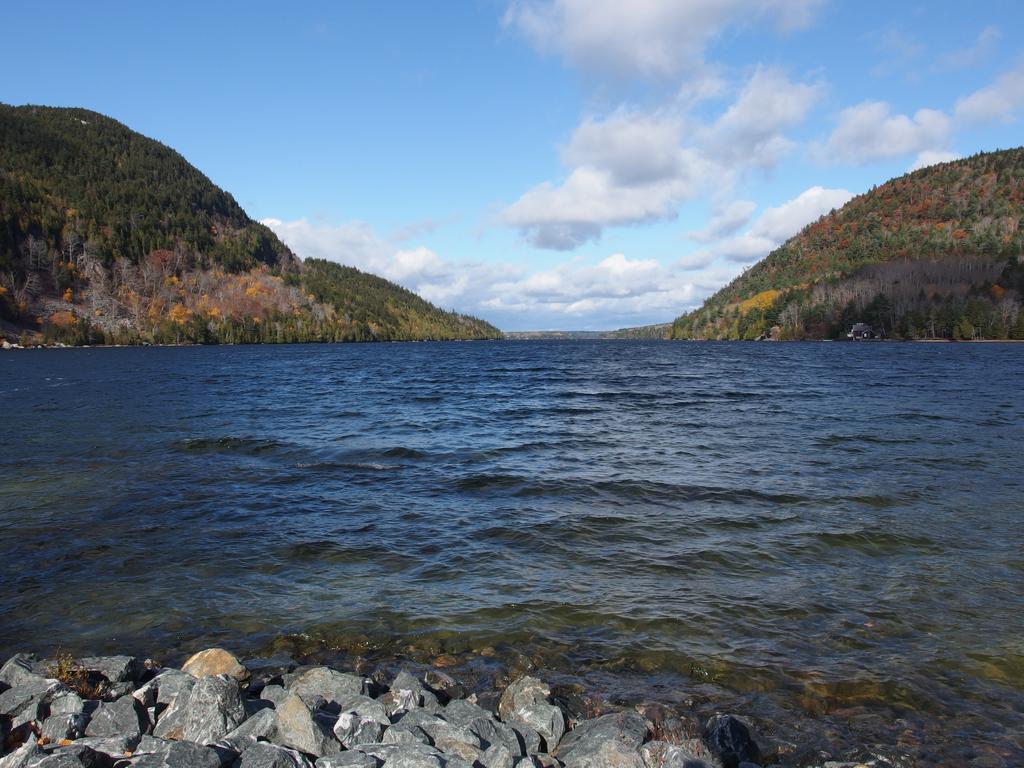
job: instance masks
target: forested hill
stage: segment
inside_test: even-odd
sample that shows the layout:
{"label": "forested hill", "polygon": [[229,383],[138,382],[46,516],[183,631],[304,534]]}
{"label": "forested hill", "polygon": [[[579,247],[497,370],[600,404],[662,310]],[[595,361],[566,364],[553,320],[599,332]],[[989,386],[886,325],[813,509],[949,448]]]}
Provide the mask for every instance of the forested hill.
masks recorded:
{"label": "forested hill", "polygon": [[830,338],[842,338],[854,323],[865,322],[881,329],[888,338],[1024,338],[1024,313],[1019,312],[1024,291],[1024,232],[1020,226],[1024,211],[1024,148],[982,154],[918,170],[877,187],[814,222],[707,300],[701,308],[675,320],[672,337],[681,339]]}
{"label": "forested hill", "polygon": [[342,341],[497,338],[501,332],[481,320],[438,309],[416,295],[385,280],[332,262],[300,260],[265,226],[250,219],[234,199],[173,150],[105,116],[86,110],[0,104],[0,329],[7,337],[72,343],[251,342]]}

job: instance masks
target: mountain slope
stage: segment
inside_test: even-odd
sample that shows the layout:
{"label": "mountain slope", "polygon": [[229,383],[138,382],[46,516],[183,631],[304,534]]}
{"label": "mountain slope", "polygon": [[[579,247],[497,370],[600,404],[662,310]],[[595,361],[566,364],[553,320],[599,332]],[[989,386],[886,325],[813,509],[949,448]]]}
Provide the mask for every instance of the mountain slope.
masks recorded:
{"label": "mountain slope", "polygon": [[87,110],[0,105],[0,317],[8,336],[23,333],[69,342],[246,342],[496,338],[501,333],[484,321],[440,310],[414,294],[375,276],[327,262],[302,263],[267,227],[250,219],[230,194],[217,187],[175,151],[107,117]]}
{"label": "mountain slope", "polygon": [[930,167],[899,177],[858,197],[810,225],[708,299],[701,308],[675,320],[672,337],[686,339],[751,339],[768,334],[778,338],[841,338],[853,323],[864,321],[882,329],[886,336],[900,338],[993,338],[1024,337],[1024,316],[1019,310],[1024,287],[1024,271],[1017,261],[1024,251],[1024,231],[1019,227],[1024,211],[1024,148],[987,153]]}

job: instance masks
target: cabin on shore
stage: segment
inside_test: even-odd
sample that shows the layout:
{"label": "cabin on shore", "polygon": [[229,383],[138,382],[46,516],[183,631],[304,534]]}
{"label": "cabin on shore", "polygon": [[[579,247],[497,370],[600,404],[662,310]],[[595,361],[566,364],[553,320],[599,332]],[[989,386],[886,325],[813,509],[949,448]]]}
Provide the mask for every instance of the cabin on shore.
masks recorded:
{"label": "cabin on shore", "polygon": [[881,329],[877,329],[869,324],[860,322],[854,324],[846,337],[853,340],[875,340],[883,338],[883,334]]}

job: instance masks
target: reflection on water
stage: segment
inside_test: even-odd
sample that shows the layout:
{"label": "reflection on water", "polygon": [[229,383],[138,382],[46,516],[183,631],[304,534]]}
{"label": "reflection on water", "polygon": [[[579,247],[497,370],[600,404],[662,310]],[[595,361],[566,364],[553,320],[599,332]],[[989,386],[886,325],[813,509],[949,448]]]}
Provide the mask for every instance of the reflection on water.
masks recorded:
{"label": "reflection on water", "polygon": [[216,640],[237,649],[430,660],[441,654],[492,670],[537,665],[621,697],[650,697],[731,707],[774,724],[779,736],[820,744],[899,743],[924,762],[996,752],[1010,764],[1021,759],[1024,700],[1023,405],[1024,347],[1007,345],[685,344],[625,342],[502,343],[39,351],[0,355],[0,439],[0,650],[53,647],[176,653]]}

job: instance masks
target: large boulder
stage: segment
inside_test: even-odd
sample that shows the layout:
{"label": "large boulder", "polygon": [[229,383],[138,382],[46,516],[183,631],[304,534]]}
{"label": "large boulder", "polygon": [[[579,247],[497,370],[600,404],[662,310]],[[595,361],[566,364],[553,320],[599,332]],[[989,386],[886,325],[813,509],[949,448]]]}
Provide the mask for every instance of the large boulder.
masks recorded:
{"label": "large boulder", "polygon": [[34,676],[18,676],[14,686],[0,694],[0,714],[8,717],[10,722],[8,727],[14,730],[40,720],[45,716],[49,702],[56,696],[68,689],[56,680],[50,680]]}
{"label": "large boulder", "polygon": [[146,710],[139,701],[130,695],[126,695],[112,702],[103,703],[93,712],[86,728],[85,735],[91,737],[120,737],[124,736],[138,738],[150,730],[149,718]]}
{"label": "large boulder", "polygon": [[299,695],[292,693],[276,707],[276,727],[274,733],[274,742],[282,746],[293,748],[317,757],[340,753],[341,747],[332,730],[336,719],[327,712],[316,707],[311,708]]}
{"label": "large boulder", "polygon": [[182,739],[184,727],[192,692],[197,682],[192,676],[177,670],[165,670],[132,695],[146,706],[154,706],[156,710],[156,724],[153,730],[153,736],[168,739]]}
{"label": "large boulder", "polygon": [[210,747],[184,741],[163,740],[152,738],[142,739],[130,759],[118,763],[118,768],[190,768],[221,768],[222,760],[218,752]]}
{"label": "large boulder", "polygon": [[142,679],[146,672],[145,666],[142,660],[131,656],[119,655],[120,656],[87,657],[80,659],[75,662],[77,669],[86,672],[92,678],[101,678],[109,683],[137,682]]}
{"label": "large boulder", "polygon": [[391,725],[387,712],[380,702],[365,696],[354,696],[341,704],[341,709],[333,730],[337,739],[347,748],[357,744],[380,742],[385,729]]}
{"label": "large boulder", "polygon": [[644,768],[639,749],[647,734],[647,724],[637,712],[620,712],[606,715],[581,723],[564,737],[553,754],[569,768]]}
{"label": "large boulder", "polygon": [[513,768],[520,755],[513,753],[505,744],[499,743],[495,743],[488,747],[481,755],[478,760],[479,764],[484,768]]}
{"label": "large boulder", "polygon": [[548,752],[553,752],[565,732],[565,719],[561,709],[548,702],[550,690],[546,684],[536,678],[525,676],[512,683],[504,692],[498,706],[498,713],[503,721],[514,726],[520,723],[538,733],[544,740]]}
{"label": "large boulder", "polygon": [[310,707],[324,704],[329,708],[339,709],[343,702],[354,696],[366,693],[366,681],[358,676],[339,672],[320,665],[296,674],[286,676],[285,687],[289,692],[297,695]]}
{"label": "large boulder", "polygon": [[277,745],[264,742],[259,742],[243,752],[237,764],[238,768],[312,768],[312,763],[302,754],[294,750],[285,748]]}
{"label": "large boulder", "polygon": [[240,754],[253,745],[260,741],[273,741],[276,733],[277,723],[277,713],[272,709],[265,709],[249,717],[239,726],[216,742],[213,746],[223,748]]}
{"label": "large boulder", "polygon": [[480,740],[482,746],[486,749],[496,745],[504,745],[515,758],[533,752],[539,751],[541,739],[535,732],[525,729],[526,733],[518,731],[506,724],[487,716],[482,716],[469,721],[466,725]]}
{"label": "large boulder", "polygon": [[704,758],[709,756],[705,750],[693,750],[683,746],[670,744],[663,741],[652,741],[643,745],[640,749],[641,757],[646,768],[713,768]]}
{"label": "large boulder", "polygon": [[0,759],[0,768],[28,768],[30,763],[37,762],[44,754],[34,739],[31,739],[16,750],[4,757]]}
{"label": "large boulder", "polygon": [[382,761],[368,754],[356,751],[344,751],[338,755],[332,756],[326,756],[318,758],[315,764],[315,768],[378,768],[382,765]]}
{"label": "large boulder", "polygon": [[186,705],[180,737],[169,736],[201,744],[210,744],[222,738],[239,726],[246,718],[246,713],[241,697],[237,681],[225,676],[211,676],[197,680]]}
{"label": "large boulder", "polygon": [[724,768],[736,768],[742,762],[756,763],[760,762],[761,752],[749,725],[734,715],[727,714],[714,716],[708,720],[704,728],[703,739],[709,750],[718,757]]}
{"label": "large boulder", "polygon": [[442,714],[445,719],[457,725],[467,725],[479,718],[488,719],[492,719],[491,713],[476,704],[465,699],[454,699],[447,704]]}
{"label": "large boulder", "polygon": [[87,747],[82,747],[74,750],[66,749],[59,750],[37,762],[31,762],[31,768],[109,768],[113,763],[109,757]]}
{"label": "large boulder", "polygon": [[37,683],[41,679],[51,677],[44,664],[33,655],[21,653],[13,655],[0,669],[0,684],[10,688],[29,682]]}
{"label": "large boulder", "polygon": [[198,679],[210,676],[224,675],[241,682],[248,680],[250,675],[249,670],[232,654],[224,649],[216,648],[211,648],[199,652],[191,656],[182,667],[182,671]]}

